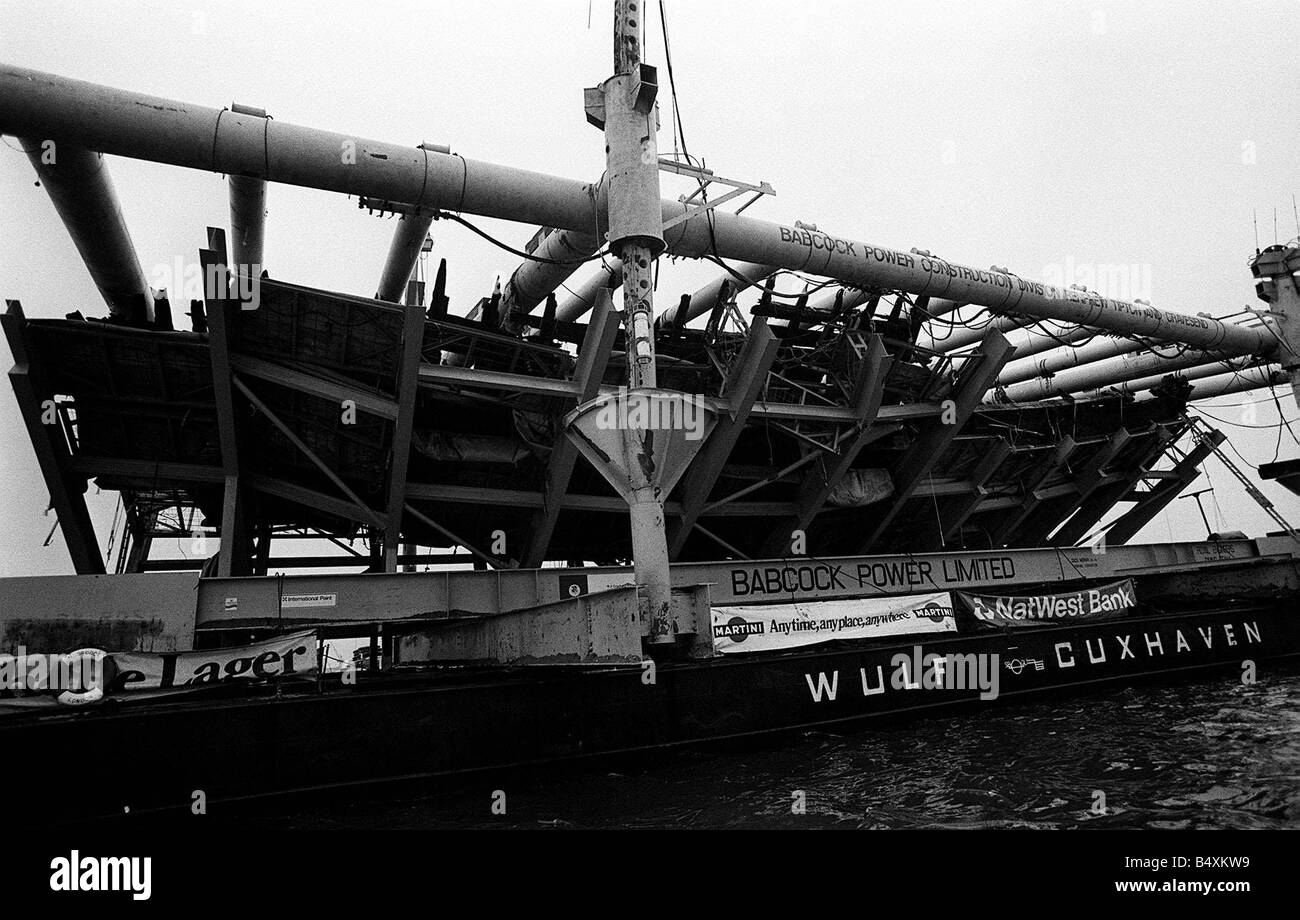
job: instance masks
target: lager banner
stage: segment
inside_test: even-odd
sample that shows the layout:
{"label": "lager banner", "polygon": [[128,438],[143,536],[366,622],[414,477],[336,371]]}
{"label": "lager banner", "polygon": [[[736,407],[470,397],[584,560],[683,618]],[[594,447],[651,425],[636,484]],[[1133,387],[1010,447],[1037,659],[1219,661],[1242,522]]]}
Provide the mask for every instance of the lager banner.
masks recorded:
{"label": "lager banner", "polygon": [[313,675],[317,669],[317,646],[315,630],[308,630],[244,646],[177,653],[114,653],[110,655],[117,670],[112,686],[112,692],[149,690],[186,689],[220,684],[235,680],[257,680],[279,677]]}
{"label": "lager banner", "polygon": [[1097,587],[1059,594],[1023,596],[1001,596],[957,592],[956,595],[964,609],[968,610],[979,620],[990,625],[1019,627],[1115,618],[1136,606],[1135,586],[1130,578]]}
{"label": "lager banner", "polygon": [[757,606],[724,606],[712,608],[712,620],[715,650],[724,653],[741,653],[785,649],[847,639],[862,639],[923,633],[953,632],[956,628],[951,595],[946,592],[919,595]]}

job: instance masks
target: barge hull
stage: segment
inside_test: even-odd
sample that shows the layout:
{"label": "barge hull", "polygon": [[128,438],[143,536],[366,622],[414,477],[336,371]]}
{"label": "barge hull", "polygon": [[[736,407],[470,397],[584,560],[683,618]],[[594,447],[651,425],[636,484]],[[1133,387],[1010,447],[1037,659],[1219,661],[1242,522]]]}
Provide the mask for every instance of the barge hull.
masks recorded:
{"label": "barge hull", "polygon": [[[749,736],[1024,700],[1037,695],[1232,666],[1246,679],[1264,671],[1263,662],[1300,657],[1300,619],[1279,605],[1015,629],[851,649],[820,648],[777,655],[739,656],[638,668],[543,667],[362,677],[354,687],[331,681],[319,687],[239,699],[125,703],[121,707],[35,718],[9,717],[0,728],[4,746],[34,759],[18,808],[38,810],[42,823],[164,810],[188,811],[200,789],[210,809],[225,801],[677,746]],[[982,656],[997,668],[996,699],[982,699],[980,686],[905,687],[934,673],[910,666],[918,654]]]}

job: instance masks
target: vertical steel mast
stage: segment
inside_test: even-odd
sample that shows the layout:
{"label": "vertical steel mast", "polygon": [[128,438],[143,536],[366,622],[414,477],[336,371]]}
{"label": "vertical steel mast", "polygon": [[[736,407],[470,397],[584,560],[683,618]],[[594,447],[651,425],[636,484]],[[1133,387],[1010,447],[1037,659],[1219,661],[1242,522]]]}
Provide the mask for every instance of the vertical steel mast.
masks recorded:
{"label": "vertical steel mast", "polygon": [[663,500],[699,446],[650,420],[656,414],[636,411],[655,408],[674,396],[658,389],[655,355],[652,272],[654,261],[665,249],[657,144],[656,69],[641,62],[644,0],[616,0],[614,23],[614,75],[598,87],[585,90],[586,119],[604,131],[607,156],[608,236],[611,252],[621,258],[628,381],[627,391],[617,396],[600,398],[580,406],[567,420],[575,444],[628,502],[635,577],[645,635],[653,646],[675,643]]}
{"label": "vertical steel mast", "polygon": [[603,125],[607,150],[608,234],[611,250],[622,257],[624,320],[628,338],[629,383],[631,389],[656,387],[652,273],[654,259],[666,249],[662,229],[657,141],[656,70],[642,62],[643,0],[616,0],[614,26],[614,74],[598,91],[603,95]]}
{"label": "vertical steel mast", "polygon": [[[652,274],[654,259],[664,251],[657,143],[657,82],[654,69],[642,62],[642,37],[644,33],[644,0],[616,0],[614,22],[614,75],[604,83],[604,128],[607,154],[608,218],[610,248],[623,259],[623,297],[629,389],[633,392],[657,387]],[[644,476],[630,484],[629,511],[636,580],[646,611],[651,643],[672,643],[670,571],[661,486],[654,476]],[[629,458],[644,453],[644,446],[636,442],[646,434],[629,426],[623,432]]]}

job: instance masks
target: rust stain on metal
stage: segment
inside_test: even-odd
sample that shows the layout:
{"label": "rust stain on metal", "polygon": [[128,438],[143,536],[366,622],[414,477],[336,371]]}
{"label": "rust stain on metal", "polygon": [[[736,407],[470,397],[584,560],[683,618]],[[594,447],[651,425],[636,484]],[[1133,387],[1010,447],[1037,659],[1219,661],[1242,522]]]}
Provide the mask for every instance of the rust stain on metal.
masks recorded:
{"label": "rust stain on metal", "polygon": [[[17,654],[17,646],[24,646],[29,653],[59,653],[85,647],[101,648],[107,651],[168,651],[173,649],[155,648],[156,642],[165,633],[166,623],[161,619],[106,619],[102,620],[13,618],[7,620],[0,646],[4,653]],[[175,642],[165,642],[170,646]]]}

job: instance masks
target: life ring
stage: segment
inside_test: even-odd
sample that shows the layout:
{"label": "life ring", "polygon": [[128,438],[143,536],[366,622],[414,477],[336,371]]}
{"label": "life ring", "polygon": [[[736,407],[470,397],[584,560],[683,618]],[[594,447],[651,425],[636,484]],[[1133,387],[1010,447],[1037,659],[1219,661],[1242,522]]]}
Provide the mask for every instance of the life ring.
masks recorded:
{"label": "life ring", "polygon": [[65,673],[71,673],[72,668],[79,666],[83,661],[88,660],[100,666],[97,685],[80,691],[66,690],[58,695],[57,702],[62,705],[75,706],[98,702],[104,698],[104,686],[107,682],[107,676],[104,672],[104,663],[110,659],[104,650],[95,648],[81,648],[73,651],[62,656]]}

